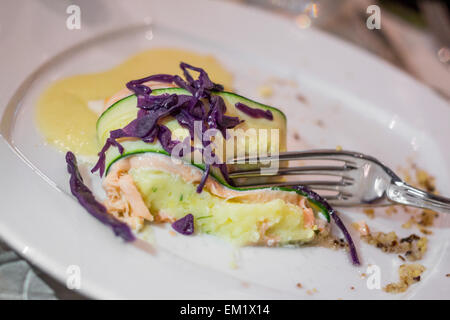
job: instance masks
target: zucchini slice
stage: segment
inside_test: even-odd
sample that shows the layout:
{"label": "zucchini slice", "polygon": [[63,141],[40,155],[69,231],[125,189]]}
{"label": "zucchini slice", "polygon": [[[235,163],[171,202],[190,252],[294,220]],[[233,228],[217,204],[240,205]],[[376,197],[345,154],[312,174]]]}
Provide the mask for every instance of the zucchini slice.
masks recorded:
{"label": "zucchini slice", "polygon": [[[268,143],[267,148],[268,152],[274,151],[281,152],[286,150],[286,117],[283,112],[277,109],[248,99],[230,92],[216,92],[212,94],[220,95],[223,98],[227,109],[226,116],[236,116],[245,121],[239,125],[233,130],[242,130],[255,129],[255,131],[260,129],[275,130],[279,130],[276,138],[272,139],[271,134],[268,132]],[[105,141],[109,137],[110,131],[122,128],[136,118],[138,110],[137,106],[137,99],[135,95],[131,95],[118,101],[105,110],[99,118],[97,122],[97,138],[99,145],[104,145]],[[106,152],[105,169],[106,174],[113,163],[123,156],[127,156],[147,152],[154,152],[166,154],[158,140],[153,143],[146,143],[140,140],[134,139],[127,139],[120,142],[125,149],[122,155],[118,152],[117,148],[111,148]],[[261,119],[251,117],[237,109],[235,105],[238,101],[250,107],[265,110],[270,110],[273,115],[273,120]],[[163,124],[168,127],[171,131],[179,133],[176,138],[181,141],[189,134],[188,130],[180,126],[177,120],[170,116],[163,119]],[[165,88],[152,91],[152,95],[170,94],[187,95],[192,95],[183,88]],[[221,183],[225,183],[225,180],[218,168],[214,167],[210,171]],[[246,143],[246,153],[257,153],[258,144]],[[232,165],[232,170],[238,168],[250,168],[255,165],[247,164]],[[252,150],[250,152],[249,148],[257,148]]]}

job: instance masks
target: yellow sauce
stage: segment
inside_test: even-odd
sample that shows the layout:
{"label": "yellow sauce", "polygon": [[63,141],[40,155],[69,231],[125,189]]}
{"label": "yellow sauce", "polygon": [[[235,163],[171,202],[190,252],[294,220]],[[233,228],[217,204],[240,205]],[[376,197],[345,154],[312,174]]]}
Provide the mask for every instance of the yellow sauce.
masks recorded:
{"label": "yellow sauce", "polygon": [[232,82],[232,75],[220,65],[218,61],[211,55],[202,55],[194,52],[177,49],[152,49],[135,55],[112,69],[99,73],[76,75],[55,82],[41,95],[38,101],[36,118],[38,127],[44,136],[47,142],[64,151],[70,150],[76,154],[84,156],[95,156],[99,149],[96,139],[96,122],[99,115],[88,107],[88,102],[106,99],[125,87],[126,82],[131,80],[145,77],[149,75],[161,73],[183,75],[178,65],[182,61],[203,68],[207,71],[213,81],[222,84],[227,88],[231,90]]}

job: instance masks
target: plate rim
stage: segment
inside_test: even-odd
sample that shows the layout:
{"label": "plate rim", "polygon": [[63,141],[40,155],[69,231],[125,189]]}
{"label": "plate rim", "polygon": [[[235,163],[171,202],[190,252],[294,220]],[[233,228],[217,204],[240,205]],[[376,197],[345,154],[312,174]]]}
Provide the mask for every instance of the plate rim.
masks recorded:
{"label": "plate rim", "polygon": [[[317,30],[310,30],[310,34],[321,39],[320,41],[330,42],[339,48],[348,48],[344,50],[354,51],[356,56],[361,55],[367,57],[367,60],[372,61],[375,66],[382,64],[382,68],[386,68],[386,72],[393,72],[401,77],[405,77],[405,81],[412,84],[417,88],[431,97],[436,101],[441,99],[444,103],[446,102],[430,89],[417,81],[402,71],[369,53],[364,51],[357,47]],[[33,251],[26,256],[29,261],[43,269],[63,283],[66,275],[56,261],[41,252]],[[18,252],[21,252],[23,247],[26,246],[26,241],[16,232],[9,230],[7,225],[0,221],[0,237],[13,248]],[[248,15],[249,9],[233,3],[215,2],[197,0],[194,4],[203,8],[207,7],[214,8],[218,6],[227,9],[240,10]],[[115,297],[107,292],[100,286],[96,285],[95,282],[83,287],[80,291],[89,297],[101,297],[110,298]],[[286,24],[286,20],[262,10],[251,8],[251,10],[257,10],[259,15],[271,20],[272,23]],[[11,152],[11,149],[2,136],[0,147],[1,152]],[[8,168],[0,165],[0,172],[5,173]],[[69,197],[65,197],[64,203],[74,203]],[[7,188],[4,183],[0,180],[0,187]],[[114,243],[114,248],[121,245],[117,243]],[[448,151],[445,158],[450,159]],[[163,3],[158,0],[151,3]],[[30,169],[29,175],[35,175]],[[47,189],[51,189],[51,185],[47,185]],[[2,103],[0,108],[4,108]],[[2,120],[4,115],[2,110]],[[107,229],[105,233],[110,232]],[[36,69],[40,68],[39,64]],[[175,3],[174,1],[169,6]],[[10,156],[17,156],[11,154]],[[42,181],[46,184],[48,182]],[[42,183],[37,184],[42,185]]]}

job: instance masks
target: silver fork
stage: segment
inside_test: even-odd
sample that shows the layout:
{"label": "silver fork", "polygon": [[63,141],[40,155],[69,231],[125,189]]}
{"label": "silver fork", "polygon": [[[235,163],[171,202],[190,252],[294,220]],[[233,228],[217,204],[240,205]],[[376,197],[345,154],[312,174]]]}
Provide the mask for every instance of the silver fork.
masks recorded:
{"label": "silver fork", "polygon": [[[312,150],[297,152],[284,152],[272,157],[246,157],[234,159],[231,163],[240,163],[247,162],[251,163],[273,161],[316,160],[339,162],[339,165],[311,165],[287,167],[283,166],[275,170],[262,170],[258,168],[234,171],[228,174],[236,186],[248,188],[257,187],[304,185],[320,194],[331,204],[337,206],[382,206],[400,204],[450,213],[450,199],[415,188],[405,183],[390,169],[374,158],[357,152],[329,150]],[[313,176],[321,179],[302,181],[298,180],[292,181],[280,181],[279,177],[286,177],[289,176]],[[335,193],[327,195],[330,191]]]}

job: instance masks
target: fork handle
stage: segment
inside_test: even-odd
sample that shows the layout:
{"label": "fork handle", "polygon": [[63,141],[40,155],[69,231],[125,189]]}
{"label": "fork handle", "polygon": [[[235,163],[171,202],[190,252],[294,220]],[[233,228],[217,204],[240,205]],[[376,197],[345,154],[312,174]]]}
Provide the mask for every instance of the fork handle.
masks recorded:
{"label": "fork handle", "polygon": [[393,181],[389,187],[387,191],[387,197],[392,201],[397,203],[431,210],[441,212],[450,213],[450,199],[445,197],[439,196],[413,187],[403,182],[399,181]]}

